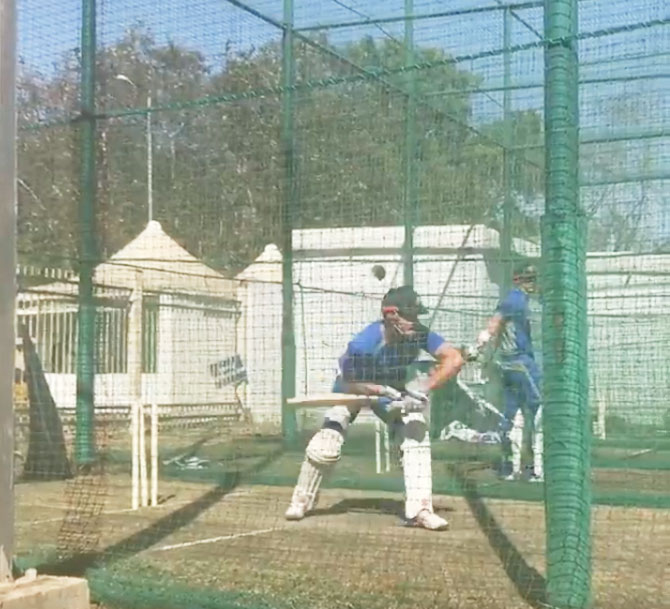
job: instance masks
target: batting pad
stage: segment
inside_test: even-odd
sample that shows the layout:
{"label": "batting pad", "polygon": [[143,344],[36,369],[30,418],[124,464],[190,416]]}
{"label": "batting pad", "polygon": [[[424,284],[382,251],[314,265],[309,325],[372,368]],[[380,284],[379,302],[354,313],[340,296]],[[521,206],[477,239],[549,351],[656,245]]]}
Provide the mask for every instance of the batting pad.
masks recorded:
{"label": "batting pad", "polygon": [[409,519],[415,518],[420,511],[424,509],[432,510],[432,478],[431,449],[427,423],[424,417],[419,413],[414,413],[404,418],[402,431],[404,439],[401,445],[404,482],[406,495],[405,510],[405,516]]}
{"label": "batting pad", "polygon": [[293,493],[291,504],[302,504],[306,506],[305,511],[312,510],[316,503],[320,486],[324,476],[324,470],[329,470],[333,466],[316,465],[306,458],[302,463],[297,483]]}

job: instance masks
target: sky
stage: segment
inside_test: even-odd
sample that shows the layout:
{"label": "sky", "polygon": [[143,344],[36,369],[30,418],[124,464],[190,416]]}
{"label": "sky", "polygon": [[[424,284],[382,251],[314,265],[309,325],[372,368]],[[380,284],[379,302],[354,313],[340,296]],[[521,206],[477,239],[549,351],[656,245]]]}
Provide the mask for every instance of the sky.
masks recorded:
{"label": "sky", "polygon": [[[120,39],[128,28],[140,25],[150,30],[161,44],[170,41],[202,51],[212,65],[220,64],[226,43],[239,50],[247,50],[280,38],[280,32],[274,27],[223,0],[98,0],[98,35],[100,44],[111,44]],[[603,98],[642,93],[662,110],[653,119],[667,126],[669,110],[665,98],[668,91],[667,67],[670,56],[670,28],[666,26],[580,41],[581,76],[585,79],[613,75],[666,73],[665,79],[582,87],[582,128],[607,127],[598,121],[605,115],[597,109]],[[63,54],[79,47],[81,0],[18,0],[19,28],[19,55],[26,65],[48,75]],[[457,58],[502,48],[503,30],[500,11],[417,21],[414,25],[416,46],[438,46]],[[383,18],[403,16],[404,0],[295,0],[295,18],[297,27],[356,20],[370,16]],[[670,17],[667,0],[580,0],[580,32],[585,33],[612,27]],[[542,82],[543,56],[540,47],[511,54],[512,81],[525,85]],[[518,10],[511,24],[511,45],[522,45],[536,42],[542,29],[542,8]],[[403,23],[391,23],[333,30],[329,34],[332,44],[342,44],[366,35],[403,40]],[[478,73],[490,87],[502,85],[503,63],[500,55],[460,63],[460,67]],[[502,111],[502,92],[473,97],[475,121],[486,122],[499,118]],[[512,95],[514,109],[538,108],[542,106],[542,88],[522,88]],[[282,0],[245,0],[251,7],[277,20],[281,20]],[[414,0],[416,14],[429,14],[442,9],[447,4],[441,0]],[[449,10],[490,6],[499,0],[455,0],[448,3]]]}
{"label": "sky", "polygon": [[[579,41],[580,77],[585,80],[609,77],[656,75],[654,79],[585,84],[580,88],[580,117],[582,136],[596,137],[628,128],[670,131],[670,25],[665,25]],[[226,43],[241,52],[280,39],[279,29],[222,0],[98,0],[98,44],[109,45],[120,39],[128,28],[140,25],[150,30],[160,44],[170,41],[201,51],[213,66],[220,65]],[[81,0],[18,0],[19,30],[19,57],[27,68],[49,75],[62,55],[80,46]],[[501,12],[488,12],[415,21],[415,45],[441,48],[457,58],[501,49],[503,38]],[[403,16],[405,0],[295,0],[295,26],[300,27],[365,19]],[[670,17],[668,0],[580,0],[579,31],[585,33]],[[644,171],[669,178],[656,181],[659,194],[651,197],[654,213],[660,220],[653,229],[670,236],[670,201],[664,193],[670,188],[670,136],[641,140],[626,146],[627,167],[639,172],[644,158]],[[520,86],[543,82],[543,55],[540,47],[511,54],[512,81]],[[510,25],[512,46],[536,42],[544,24],[542,8],[518,10]],[[403,40],[402,22],[330,30],[329,39],[332,44],[344,44],[365,36]],[[482,76],[484,86],[501,86],[504,73],[501,54],[460,62],[459,67]],[[483,123],[498,119],[502,116],[502,91],[472,95],[474,122]],[[495,5],[499,0],[414,0],[415,14],[429,14],[439,11]],[[512,94],[512,109],[542,109],[543,89],[523,87]],[[246,4],[275,20],[282,20],[282,0],[246,0]],[[636,110],[614,125],[611,106],[625,101]],[[607,148],[592,145],[592,153],[608,154]],[[636,197],[632,190],[624,188],[623,199]]]}
{"label": "sky", "polygon": [[[99,39],[102,44],[109,44],[120,38],[128,27],[141,24],[153,31],[160,43],[170,40],[201,50],[212,60],[219,56],[227,40],[239,48],[260,45],[279,36],[278,30],[223,0],[98,0]],[[20,54],[31,64],[46,67],[58,54],[79,46],[81,0],[18,0]],[[502,45],[502,22],[499,11],[450,18],[416,20],[415,43],[443,47],[454,55],[463,55],[498,48]],[[402,17],[405,0],[295,0],[295,22],[297,27],[354,20],[369,17]],[[667,0],[580,0],[580,28],[582,32],[670,17]],[[649,44],[649,36],[639,32],[633,36],[615,38],[607,43],[585,41],[581,43],[582,61],[598,59],[617,51],[614,47],[625,45],[628,54]],[[401,40],[403,32],[402,22],[333,30],[332,42],[344,42],[367,34],[379,37],[393,36]],[[451,10],[495,5],[498,0],[414,0],[415,14],[429,14],[447,7]],[[282,0],[242,0],[249,6],[276,20],[281,20]],[[523,44],[537,40],[537,35],[514,19],[511,44]],[[542,9],[518,10],[518,15],[537,31],[542,30]],[[663,34],[667,46],[669,34]],[[523,71],[528,72],[530,66],[524,65]],[[519,63],[529,60],[519,57]]]}
{"label": "sky", "polygon": [[[120,39],[128,28],[140,25],[150,30],[160,43],[169,41],[200,50],[213,65],[220,63],[226,43],[242,51],[279,39],[281,33],[277,29],[223,0],[98,0],[98,35],[100,44],[111,44]],[[79,46],[81,0],[18,0],[19,28],[19,55],[27,65],[48,75],[62,54]],[[653,73],[664,72],[670,56],[670,30],[665,26],[579,42],[582,78],[639,72]],[[417,20],[415,24],[415,41],[417,45],[440,47],[456,57],[501,49],[503,33],[501,12],[489,12],[444,18]],[[355,20],[370,16],[382,18],[403,16],[404,0],[295,0],[296,27]],[[605,28],[670,17],[667,0],[580,0],[580,32],[590,32]],[[525,84],[542,82],[543,50],[537,48],[511,54],[512,77],[515,82]],[[536,42],[542,29],[542,8],[518,10],[510,28],[512,46]],[[403,40],[402,22],[331,30],[329,35],[332,44],[342,44],[366,35]],[[439,10],[490,6],[499,0],[414,0],[415,14],[429,14]],[[464,62],[461,67],[477,73],[493,86],[502,84],[502,57],[498,55]],[[500,113],[502,93],[475,98],[475,114],[485,119]],[[538,88],[515,92],[513,104],[518,108],[541,107],[542,91]],[[277,20],[281,20],[282,0],[245,0],[249,6]],[[586,103],[583,114],[594,127],[598,116]],[[632,61],[631,56],[655,54],[664,51],[667,55]],[[631,92],[639,92],[639,83],[629,85]],[[665,93],[669,85],[664,81],[658,90]],[[615,94],[626,94],[621,84]]]}

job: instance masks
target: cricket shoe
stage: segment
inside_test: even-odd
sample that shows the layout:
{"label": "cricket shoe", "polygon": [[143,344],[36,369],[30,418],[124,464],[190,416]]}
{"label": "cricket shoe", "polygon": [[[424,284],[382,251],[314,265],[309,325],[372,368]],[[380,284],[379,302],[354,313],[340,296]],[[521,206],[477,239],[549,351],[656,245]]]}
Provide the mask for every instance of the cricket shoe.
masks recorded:
{"label": "cricket shoe", "polygon": [[531,474],[529,478],[529,482],[534,483],[543,483],[544,481],[544,476],[542,475]]}
{"label": "cricket shoe", "polygon": [[511,462],[507,461],[502,461],[496,469],[496,473],[499,478],[503,479],[513,473],[513,467]]}
{"label": "cricket shoe", "polygon": [[422,509],[411,522],[414,526],[423,528],[434,531],[440,531],[448,529],[449,525],[447,520],[436,514],[432,511],[428,509]]}
{"label": "cricket shoe", "polygon": [[508,475],[502,477],[502,480],[510,482],[519,481],[521,478],[521,473],[519,472],[513,472]]}
{"label": "cricket shoe", "polygon": [[307,511],[307,507],[305,503],[299,502],[292,502],[285,513],[285,519],[291,521],[295,521],[302,520],[305,516]]}

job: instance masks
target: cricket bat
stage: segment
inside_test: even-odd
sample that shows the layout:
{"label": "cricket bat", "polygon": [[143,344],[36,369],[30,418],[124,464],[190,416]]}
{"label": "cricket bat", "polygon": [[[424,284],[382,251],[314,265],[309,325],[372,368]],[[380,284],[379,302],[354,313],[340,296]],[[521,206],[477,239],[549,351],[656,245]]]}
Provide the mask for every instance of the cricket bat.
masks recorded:
{"label": "cricket bat", "polygon": [[326,407],[338,405],[361,407],[371,407],[376,404],[379,397],[353,394],[335,393],[321,393],[295,397],[287,399],[287,405],[295,408],[308,407],[316,408],[319,407]]}

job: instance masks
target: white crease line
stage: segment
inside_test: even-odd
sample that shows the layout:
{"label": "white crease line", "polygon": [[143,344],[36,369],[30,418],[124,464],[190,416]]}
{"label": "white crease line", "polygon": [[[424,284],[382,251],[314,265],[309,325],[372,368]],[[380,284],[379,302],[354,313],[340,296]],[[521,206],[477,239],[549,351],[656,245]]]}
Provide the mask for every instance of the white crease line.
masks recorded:
{"label": "white crease line", "polygon": [[254,536],[284,529],[285,527],[275,527],[271,528],[263,529],[248,532],[216,537],[212,538],[199,540],[164,546],[148,550],[148,552],[153,552],[164,551],[189,547],[204,544],[208,544],[250,536]]}
{"label": "white crease line", "polygon": [[[104,511],[100,513],[100,516],[121,514],[125,513],[136,512],[150,508],[152,510],[159,509],[163,509],[166,507],[182,507],[189,504],[191,502],[181,502],[179,503],[162,504],[157,506],[149,506],[142,508],[143,507],[137,509],[127,508],[115,510]],[[32,525],[63,521],[65,518],[65,513],[63,516],[54,518],[31,521],[23,521],[15,523],[18,525]],[[93,517],[98,517],[94,515]]]}

